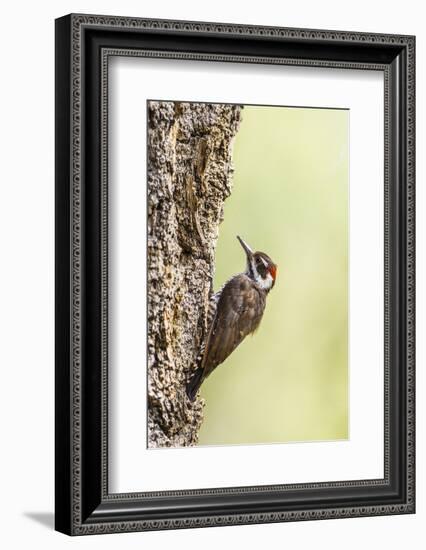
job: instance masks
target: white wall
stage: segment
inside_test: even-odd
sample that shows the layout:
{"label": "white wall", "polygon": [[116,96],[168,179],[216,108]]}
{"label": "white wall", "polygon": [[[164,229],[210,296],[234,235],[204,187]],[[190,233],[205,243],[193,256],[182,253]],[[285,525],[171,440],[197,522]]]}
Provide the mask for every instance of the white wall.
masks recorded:
{"label": "white wall", "polygon": [[208,529],[70,539],[53,531],[53,306],[53,191],[54,97],[53,50],[54,18],[70,12],[79,12],[216,21],[363,31],[417,34],[417,87],[417,140],[419,153],[425,151],[426,37],[422,2],[411,0],[405,2],[360,0],[355,2],[303,0],[295,2],[234,2],[219,0],[210,3],[200,0],[158,0],[151,2],[88,0],[83,3],[57,0],[53,2],[9,2],[2,7],[0,109],[1,165],[0,226],[2,260],[0,272],[1,371],[0,398],[1,437],[0,494],[1,519],[0,538],[3,548],[63,548],[71,544],[81,547],[102,548],[134,548],[144,546],[184,548],[200,546],[204,548],[230,547],[233,543],[248,548],[283,546],[289,548],[358,548],[362,546],[398,549],[405,545],[417,548],[424,535],[426,486],[423,465],[425,461],[426,378],[423,367],[425,360],[425,292],[420,282],[425,280],[425,165],[422,154],[418,160],[418,378],[418,515]]}

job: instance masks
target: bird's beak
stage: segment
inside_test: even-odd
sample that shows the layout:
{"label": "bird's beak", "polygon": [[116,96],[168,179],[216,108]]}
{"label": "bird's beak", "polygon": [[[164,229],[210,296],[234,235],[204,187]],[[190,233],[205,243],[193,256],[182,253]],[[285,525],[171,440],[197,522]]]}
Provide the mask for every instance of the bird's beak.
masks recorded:
{"label": "bird's beak", "polygon": [[253,256],[253,252],[252,250],[246,242],[239,236],[237,236],[237,240],[238,239],[246,254],[248,260],[251,260]]}

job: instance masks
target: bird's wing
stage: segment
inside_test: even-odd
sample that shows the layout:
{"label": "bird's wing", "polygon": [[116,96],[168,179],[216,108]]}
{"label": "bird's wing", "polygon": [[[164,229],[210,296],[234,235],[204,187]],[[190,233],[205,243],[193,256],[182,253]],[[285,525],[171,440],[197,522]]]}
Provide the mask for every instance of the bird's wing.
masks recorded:
{"label": "bird's wing", "polygon": [[265,305],[265,297],[254,286],[252,282],[244,273],[230,280],[223,289],[218,302],[215,316],[208,335],[201,366],[203,370],[203,380],[220,364],[228,357],[247,335],[254,331],[260,323]]}

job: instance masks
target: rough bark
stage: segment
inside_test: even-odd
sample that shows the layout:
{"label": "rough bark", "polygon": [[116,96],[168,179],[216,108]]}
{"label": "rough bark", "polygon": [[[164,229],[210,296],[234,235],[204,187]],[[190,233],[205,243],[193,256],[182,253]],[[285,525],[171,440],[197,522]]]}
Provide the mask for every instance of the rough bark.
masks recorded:
{"label": "rough bark", "polygon": [[231,194],[232,176],[232,143],[240,123],[241,107],[232,105],[165,102],[151,101],[148,107],[148,447],[190,446],[197,443],[199,430],[203,417],[203,400],[199,398],[191,404],[186,395],[185,384],[197,365],[200,350],[206,335],[208,307],[213,288],[214,259],[219,226],[223,218],[224,201]]}

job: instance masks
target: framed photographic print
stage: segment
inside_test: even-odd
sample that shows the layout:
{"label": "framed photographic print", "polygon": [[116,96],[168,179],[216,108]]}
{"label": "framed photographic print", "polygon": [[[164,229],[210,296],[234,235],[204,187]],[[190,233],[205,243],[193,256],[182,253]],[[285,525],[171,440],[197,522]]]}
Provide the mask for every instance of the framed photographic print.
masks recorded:
{"label": "framed photographic print", "polygon": [[72,14],[56,20],[56,529],[70,535],[415,513],[414,390],[414,244],[415,37]]}

